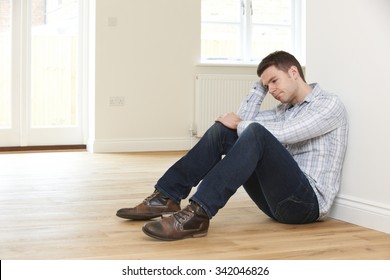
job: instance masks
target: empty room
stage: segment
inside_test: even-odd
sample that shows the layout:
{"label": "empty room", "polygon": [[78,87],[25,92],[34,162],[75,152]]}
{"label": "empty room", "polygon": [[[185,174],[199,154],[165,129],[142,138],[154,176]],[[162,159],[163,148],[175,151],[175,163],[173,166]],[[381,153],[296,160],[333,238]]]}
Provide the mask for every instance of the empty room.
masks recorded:
{"label": "empty room", "polygon": [[390,52],[390,2],[386,0],[305,1],[299,0],[157,0],[140,1],[119,0],[0,0],[0,259],[4,261],[41,260],[190,261],[323,260],[390,261],[390,150],[387,142],[390,137],[389,116],[385,108],[390,101]]}

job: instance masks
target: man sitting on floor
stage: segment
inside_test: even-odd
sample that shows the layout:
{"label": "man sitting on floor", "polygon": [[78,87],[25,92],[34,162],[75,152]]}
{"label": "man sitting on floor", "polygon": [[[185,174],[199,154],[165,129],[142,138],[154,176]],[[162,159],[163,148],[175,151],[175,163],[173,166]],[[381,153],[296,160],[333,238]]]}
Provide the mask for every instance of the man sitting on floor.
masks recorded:
{"label": "man sitting on floor", "polygon": [[[284,51],[277,51],[264,58],[258,66],[257,73],[260,79],[244,99],[238,112],[221,115],[192,149],[172,166],[167,171],[156,183],[154,192],[135,208],[125,208],[118,210],[117,216],[125,219],[146,220],[165,215],[173,214],[160,220],[146,223],[142,229],[148,236],[162,240],[177,240],[190,237],[198,237],[207,235],[210,220],[227,202],[241,185],[260,209],[271,218],[281,223],[300,224],[314,222],[326,216],[340,187],[342,167],[347,145],[348,120],[345,108],[337,96],[321,89],[318,84],[307,84],[301,66],[294,56]],[[272,110],[259,111],[260,106],[268,92],[281,103]],[[181,210],[179,202],[187,197],[194,186],[198,186],[197,190],[189,200],[190,204]]]}

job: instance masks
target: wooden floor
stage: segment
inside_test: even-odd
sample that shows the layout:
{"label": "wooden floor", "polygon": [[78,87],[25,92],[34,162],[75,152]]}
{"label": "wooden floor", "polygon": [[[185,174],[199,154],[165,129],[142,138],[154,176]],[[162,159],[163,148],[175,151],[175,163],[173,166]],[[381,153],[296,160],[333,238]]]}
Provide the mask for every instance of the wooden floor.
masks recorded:
{"label": "wooden floor", "polygon": [[[211,222],[209,233],[206,237],[172,242],[157,241],[148,237],[142,233],[141,228],[144,222],[119,219],[115,215],[117,208],[134,206],[151,193],[155,182],[171,164],[184,154],[180,152],[151,153],[93,154],[86,152],[70,151],[63,152],[29,153],[0,153],[0,260],[21,259],[117,259],[209,259],[340,259],[390,259],[390,235],[332,219],[308,225],[285,225],[274,222],[260,212],[242,189],[236,194]],[[182,206],[188,202],[183,200]]]}

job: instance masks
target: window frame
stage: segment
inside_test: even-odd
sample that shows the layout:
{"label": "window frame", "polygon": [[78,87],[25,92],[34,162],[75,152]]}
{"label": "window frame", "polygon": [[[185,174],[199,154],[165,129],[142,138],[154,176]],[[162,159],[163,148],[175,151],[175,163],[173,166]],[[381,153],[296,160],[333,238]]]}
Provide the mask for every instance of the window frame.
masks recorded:
{"label": "window frame", "polygon": [[[251,46],[252,42],[252,32],[253,28],[252,17],[252,0],[240,0],[240,12],[241,16],[240,25],[240,57],[236,59],[232,59],[227,57],[222,58],[204,57],[201,52],[200,57],[200,65],[231,65],[235,66],[237,65],[250,66],[258,64],[258,59],[254,59],[252,48]],[[306,20],[305,21],[306,13],[306,0],[291,0],[291,49],[286,51],[293,53],[302,64],[305,64],[305,54],[306,34],[305,30]],[[201,30],[203,24],[208,22],[201,19]],[[263,24],[269,26],[278,26],[271,23],[269,24]],[[223,22],[218,23],[223,25]]]}

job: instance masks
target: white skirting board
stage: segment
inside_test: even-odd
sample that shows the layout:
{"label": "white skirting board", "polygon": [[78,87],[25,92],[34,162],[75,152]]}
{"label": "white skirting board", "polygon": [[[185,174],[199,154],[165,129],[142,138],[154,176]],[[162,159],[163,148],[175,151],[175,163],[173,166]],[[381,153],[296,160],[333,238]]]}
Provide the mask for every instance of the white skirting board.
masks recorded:
{"label": "white skirting board", "polygon": [[88,151],[97,153],[104,152],[135,152],[158,151],[172,151],[189,150],[193,144],[193,140],[188,137],[186,138],[152,138],[120,139],[100,139],[92,140],[88,141],[87,148]]}
{"label": "white skirting board", "polygon": [[368,201],[358,198],[350,196],[340,194],[335,200],[334,206],[333,206],[329,215],[330,217],[350,223],[358,225],[364,227],[387,233],[390,233],[390,206],[370,201]]}

